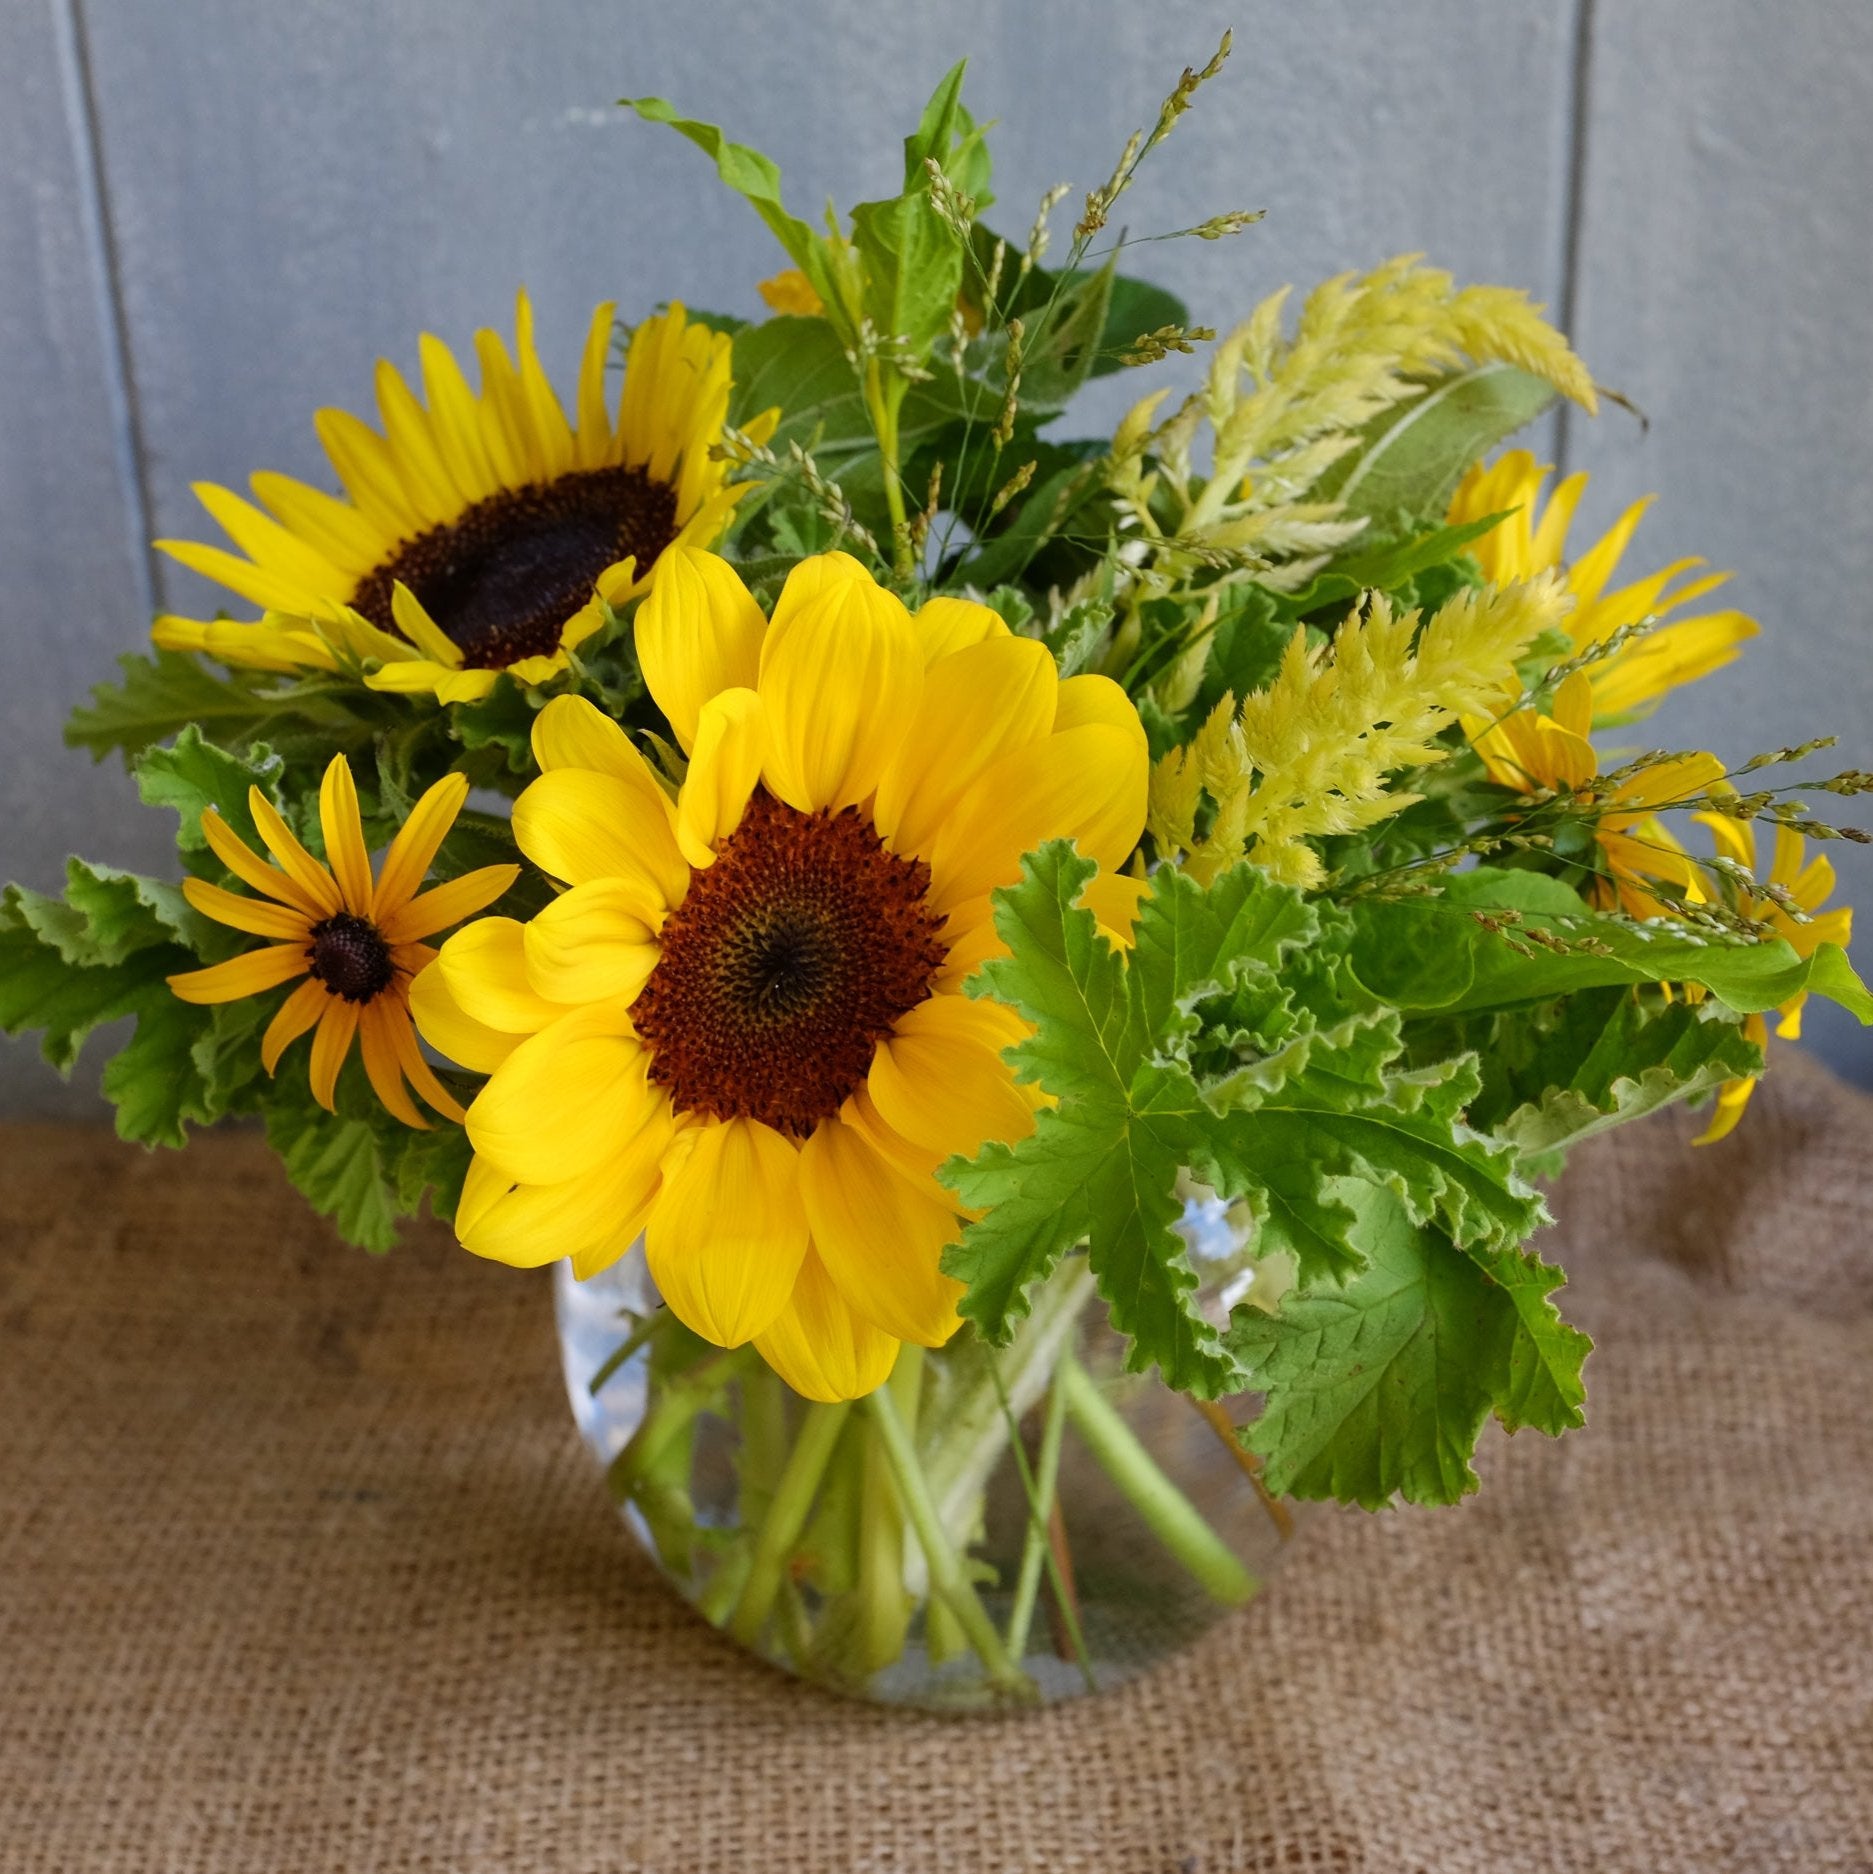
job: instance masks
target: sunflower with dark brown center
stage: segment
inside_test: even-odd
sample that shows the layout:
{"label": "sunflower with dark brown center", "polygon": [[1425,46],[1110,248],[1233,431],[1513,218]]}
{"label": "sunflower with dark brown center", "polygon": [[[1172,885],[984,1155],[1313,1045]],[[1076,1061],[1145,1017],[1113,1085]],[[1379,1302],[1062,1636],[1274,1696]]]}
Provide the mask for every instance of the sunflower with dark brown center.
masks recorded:
{"label": "sunflower with dark brown center", "polygon": [[[158,542],[172,556],[265,608],[261,621],[158,619],[155,643],[257,668],[336,670],[375,659],[370,686],[464,702],[485,695],[503,669],[529,685],[549,681],[606,614],[648,588],[660,556],[676,541],[704,547],[717,537],[745,488],[727,485],[727,465],[709,454],[724,432],[731,387],[729,338],[688,321],[681,306],[645,321],[633,334],[616,414],[607,409],[603,380],[615,309],[607,302],[593,313],[570,419],[549,384],[534,347],[530,304],[520,295],[514,357],[493,331],[476,335],[482,390],[473,393],[448,347],[427,334],[421,341],[423,402],[387,362],[377,372],[381,434],[342,410],[319,411],[316,425],[345,492],[341,500],[279,474],[253,476],[258,507],[225,489],[201,483],[195,491],[240,552],[189,541]],[[772,432],[773,411],[747,426],[758,440]]]}
{"label": "sunflower with dark brown center", "polygon": [[515,803],[514,830],[523,852],[566,889],[529,924],[487,917],[462,929],[414,985],[412,1006],[426,1039],[489,1080],[466,1117],[476,1155],[455,1223],[474,1252],[524,1265],[570,1256],[581,1275],[607,1266],[643,1233],[652,1272],[670,1306],[693,1330],[726,1347],[750,1340],[798,1391],[820,1399],[857,1397],[882,1382],[903,1339],[937,1346],[955,1329],[958,1287],[939,1267],[960,1222],[936,1166],[1032,1129],[1035,1097],[1002,1057],[1025,1031],[1012,1011],[961,992],[979,961],[997,950],[988,894],[1017,878],[1023,853],[1066,836],[1105,867],[1089,896],[1110,934],[1126,940],[1139,886],[1115,874],[1143,830],[1148,754],[1136,713],[1118,686],[1098,676],[1059,681],[1051,654],[978,604],[936,599],[914,617],[846,555],[823,555],[796,568],[768,621],[724,560],[678,548],[637,617],[637,651],[647,684],[690,762],[674,801],[619,727],[580,699],[556,698],[537,717],[533,746],[542,772]]}

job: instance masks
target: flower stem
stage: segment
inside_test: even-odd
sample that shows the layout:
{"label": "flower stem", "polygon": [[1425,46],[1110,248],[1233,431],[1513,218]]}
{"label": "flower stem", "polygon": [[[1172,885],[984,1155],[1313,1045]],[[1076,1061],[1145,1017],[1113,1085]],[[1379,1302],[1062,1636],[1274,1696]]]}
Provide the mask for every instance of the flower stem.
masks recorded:
{"label": "flower stem", "polygon": [[1134,1433],[1070,1352],[1064,1354],[1056,1371],[1055,1385],[1064,1393],[1068,1416],[1098,1463],[1164,1545],[1217,1601],[1232,1606],[1249,1600],[1259,1584],[1181,1491],[1164,1475]]}
{"label": "flower stem", "polygon": [[780,1586],[787,1559],[800,1534],[849,1408],[846,1402],[813,1405],[806,1414],[758,1536],[748,1578],[727,1627],[733,1638],[755,1650]]}
{"label": "flower stem", "polygon": [[1048,1524],[1054,1504],[1066,1411],[1065,1389],[1056,1384],[1050,1389],[1014,1597],[1008,1621],[1007,1649],[1016,1661],[1024,1657],[1043,1564],[1049,1553]]}
{"label": "flower stem", "polygon": [[639,1351],[659,1334],[673,1318],[665,1308],[657,1307],[644,1317],[617,1348],[611,1353],[593,1374],[588,1384],[588,1392],[595,1396],[609,1380]]}
{"label": "flower stem", "polygon": [[1005,1693],[1024,1698],[1033,1697],[1033,1685],[1009,1658],[999,1634],[970,1583],[956,1550],[950,1543],[889,1385],[879,1388],[862,1402],[879,1430],[900,1498],[923,1551],[933,1592],[942,1597],[980,1660],[991,1683]]}
{"label": "flower stem", "polygon": [[[904,1582],[905,1512],[900,1502],[881,1433],[875,1423],[865,1424],[858,1540],[859,1558],[860,1653],[868,1675],[895,1661],[903,1652],[912,1607]],[[910,1438],[915,1437],[925,1349],[905,1342],[887,1382]]]}

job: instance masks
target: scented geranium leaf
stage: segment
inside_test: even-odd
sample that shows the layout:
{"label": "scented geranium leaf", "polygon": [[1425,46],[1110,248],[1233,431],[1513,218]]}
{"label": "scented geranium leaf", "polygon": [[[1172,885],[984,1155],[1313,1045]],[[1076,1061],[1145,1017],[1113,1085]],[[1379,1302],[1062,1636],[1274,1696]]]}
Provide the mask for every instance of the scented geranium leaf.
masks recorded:
{"label": "scented geranium leaf", "polygon": [[180,943],[195,949],[204,934],[204,924],[174,884],[74,857],[68,861],[65,902],[83,920],[89,954],[84,960],[111,964],[152,945]]}
{"label": "scented geranium leaf", "polygon": [[1694,1005],[1631,989],[1613,987],[1576,993],[1548,1011],[1527,1011],[1501,1024],[1487,1061],[1484,1092],[1472,1110],[1475,1122],[1513,1145],[1531,1172],[1557,1174],[1566,1150],[1586,1137],[1761,1070],[1761,1050],[1743,1034],[1739,1019],[1713,1002]]}
{"label": "scented geranium leaf", "polygon": [[406,1128],[396,1160],[396,1187],[398,1204],[407,1214],[417,1214],[426,1197],[433,1215],[444,1222],[452,1222],[474,1151],[463,1127],[436,1117],[429,1131],[421,1132]]}
{"label": "scented geranium leaf", "polygon": [[[1228,1331],[1229,1346],[1265,1403],[1244,1442],[1264,1459],[1270,1490],[1305,1497],[1329,1497],[1377,1509],[1399,1496],[1416,1503],[1451,1503],[1478,1486],[1470,1459],[1483,1424],[1492,1411],[1514,1425],[1578,1423],[1579,1364],[1586,1340],[1531,1308],[1535,1325],[1529,1326],[1514,1294],[1438,1229],[1416,1225],[1393,1193],[1349,1179],[1342,1191],[1366,1265],[1342,1287],[1291,1293],[1275,1315],[1239,1308]],[[1542,1305],[1557,1273],[1511,1251],[1522,1264],[1515,1287]]]}
{"label": "scented geranium leaf", "polygon": [[[1732,1010],[1746,1015],[1774,1008],[1808,985],[1817,962],[1801,958],[1784,940],[1752,941],[1694,934],[1664,922],[1641,924],[1591,911],[1563,881],[1532,872],[1481,868],[1449,878],[1436,894],[1391,900],[1354,899],[1354,960],[1361,979],[1377,996],[1406,1010],[1458,1014],[1552,1000],[1573,990],[1617,983],[1698,982]],[[1816,991],[1859,1013],[1866,992],[1844,958],[1820,961]],[[1501,922],[1505,913],[1570,947],[1560,951],[1528,943],[1508,927],[1495,930],[1477,921],[1479,911]]]}
{"label": "scented geranium leaf", "polygon": [[[302,1076],[282,1074],[274,1083],[264,1108],[267,1137],[293,1184],[318,1213],[330,1219],[346,1241],[377,1254],[394,1246],[399,1209],[394,1167],[400,1142],[380,1131],[380,1125],[397,1126],[386,1114],[376,1124],[361,1111],[330,1113],[318,1106]],[[347,1064],[347,1081],[358,1063]],[[340,1108],[350,1107],[341,1091]]]}
{"label": "scented geranium leaf", "polygon": [[173,809],[179,816],[178,844],[185,854],[205,851],[207,842],[201,830],[201,814],[211,806],[244,839],[257,842],[247,798],[251,786],[272,797],[283,765],[278,756],[262,745],[251,745],[244,756],[216,746],[192,724],[184,728],[170,747],[146,749],[132,764],[140,796],[146,805]]}
{"label": "scented geranium leaf", "polygon": [[86,1038],[100,1026],[138,1012],[152,992],[167,996],[166,974],[195,966],[196,957],[176,946],[154,946],[136,951],[116,964],[73,962],[33,921],[47,907],[69,908],[13,885],[0,892],[0,1032],[41,1031],[43,1057],[62,1072],[70,1071]]}
{"label": "scented geranium leaf", "polygon": [[1592,1345],[1590,1337],[1564,1320],[1549,1297],[1564,1281],[1563,1271],[1542,1262],[1536,1255],[1513,1246],[1490,1251],[1471,1250],[1471,1259],[1514,1308],[1515,1320],[1489,1381],[1494,1414],[1510,1433],[1528,1426],[1552,1437],[1584,1423],[1585,1388],[1581,1370]]}
{"label": "scented geranium leaf", "polygon": [[260,691],[259,682],[276,689],[279,678],[217,677],[192,656],[160,651],[150,655],[129,653],[119,657],[120,682],[95,685],[89,703],[74,710],[64,729],[66,744],[88,749],[96,760],[115,749],[128,765],[142,750],[170,738],[192,723],[233,739],[246,739],[290,705],[290,699]]}
{"label": "scented geranium leaf", "polygon": [[182,1002],[162,984],[153,984],[140,996],[135,1030],[128,1044],[104,1068],[101,1088],[116,1110],[116,1128],[121,1138],[151,1146],[183,1147],[190,1123],[207,1123],[219,1116],[213,1090],[196,1060],[196,1049],[211,1030],[210,1010]]}

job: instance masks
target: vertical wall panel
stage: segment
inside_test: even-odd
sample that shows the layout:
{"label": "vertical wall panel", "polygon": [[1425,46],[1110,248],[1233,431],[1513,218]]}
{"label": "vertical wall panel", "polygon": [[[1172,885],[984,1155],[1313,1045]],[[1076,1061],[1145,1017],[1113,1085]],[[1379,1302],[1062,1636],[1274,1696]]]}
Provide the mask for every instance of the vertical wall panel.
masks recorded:
{"label": "vertical wall panel", "polygon": [[[1728,598],[1759,616],[1765,632],[1739,665],[1674,698],[1663,734],[1735,758],[1827,728],[1843,739],[1827,762],[1873,768],[1873,249],[1867,206],[1873,175],[1873,10],[1858,0],[1791,0],[1767,9],[1741,0],[1599,0],[1592,51],[1579,250],[1577,340],[1600,377],[1626,391],[1650,416],[1648,431],[1616,411],[1570,429],[1570,463],[1595,473],[1588,524],[1605,524],[1626,501],[1660,490],[1630,563],[1637,567],[1696,552],[1738,572]],[[1841,1069],[1873,1081],[1873,1036],[1830,1009],[1811,1013],[1811,1039]],[[1844,896],[1866,906],[1860,941],[1873,937],[1873,850],[1835,845]],[[1843,817],[1873,820],[1869,803],[1829,802]]]}
{"label": "vertical wall panel", "polygon": [[[134,638],[146,591],[122,388],[117,368],[99,208],[92,186],[82,64],[73,21],[62,0],[16,0],[0,9],[0,873],[45,888],[59,883],[64,855],[77,847],[122,862],[160,860],[163,829],[140,818],[126,777],[63,748],[58,730],[65,708],[110,669],[114,651]],[[81,1086],[64,1090],[27,1047],[0,1043],[0,1110],[76,1111],[92,1104]]]}

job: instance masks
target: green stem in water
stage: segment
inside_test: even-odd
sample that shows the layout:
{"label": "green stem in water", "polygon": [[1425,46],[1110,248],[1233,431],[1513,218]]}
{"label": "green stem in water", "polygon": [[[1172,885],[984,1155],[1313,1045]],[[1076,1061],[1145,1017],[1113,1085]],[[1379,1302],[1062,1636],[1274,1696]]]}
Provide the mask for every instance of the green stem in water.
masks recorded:
{"label": "green stem in water", "polygon": [[880,1431],[900,1499],[923,1551],[933,1592],[943,1598],[981,1662],[992,1684],[1009,1695],[1032,1698],[1033,1685],[1008,1657],[1000,1635],[970,1583],[961,1560],[948,1539],[910,1437],[888,1385],[878,1389],[861,1402]]}
{"label": "green stem in water", "polygon": [[[912,1605],[904,1583],[904,1515],[881,1434],[876,1423],[865,1424],[860,1507],[858,1584],[860,1611],[860,1653],[867,1675],[889,1665],[903,1653]],[[911,1439],[915,1437],[925,1349],[905,1342],[887,1383]]]}
{"label": "green stem in water", "polygon": [[816,1492],[849,1409],[847,1402],[813,1405],[806,1414],[757,1539],[748,1579],[727,1627],[733,1638],[755,1650],[780,1587],[787,1560],[806,1522]]}
{"label": "green stem in water", "polygon": [[1071,1353],[1067,1353],[1056,1370],[1055,1386],[1065,1395],[1066,1414],[1102,1469],[1130,1502],[1160,1541],[1219,1603],[1234,1606],[1249,1600],[1259,1584],[1191,1503],[1163,1473],[1142,1444]]}
{"label": "green stem in water", "polygon": [[611,1353],[594,1373],[588,1383],[588,1392],[595,1396],[607,1382],[639,1351],[657,1336],[673,1317],[663,1308],[656,1308],[641,1320],[622,1343]]}
{"label": "green stem in water", "polygon": [[[1016,1661],[1024,1657],[1043,1564],[1053,1559],[1048,1528],[1056,1493],[1066,1409],[1066,1391],[1056,1383],[1049,1391],[1037,1466],[1034,1470],[1027,1528],[1007,1630],[1007,1650]],[[1081,1639],[1078,1646],[1084,1670],[1084,1647]],[[1018,1442],[1010,1441],[1018,1451]]]}

